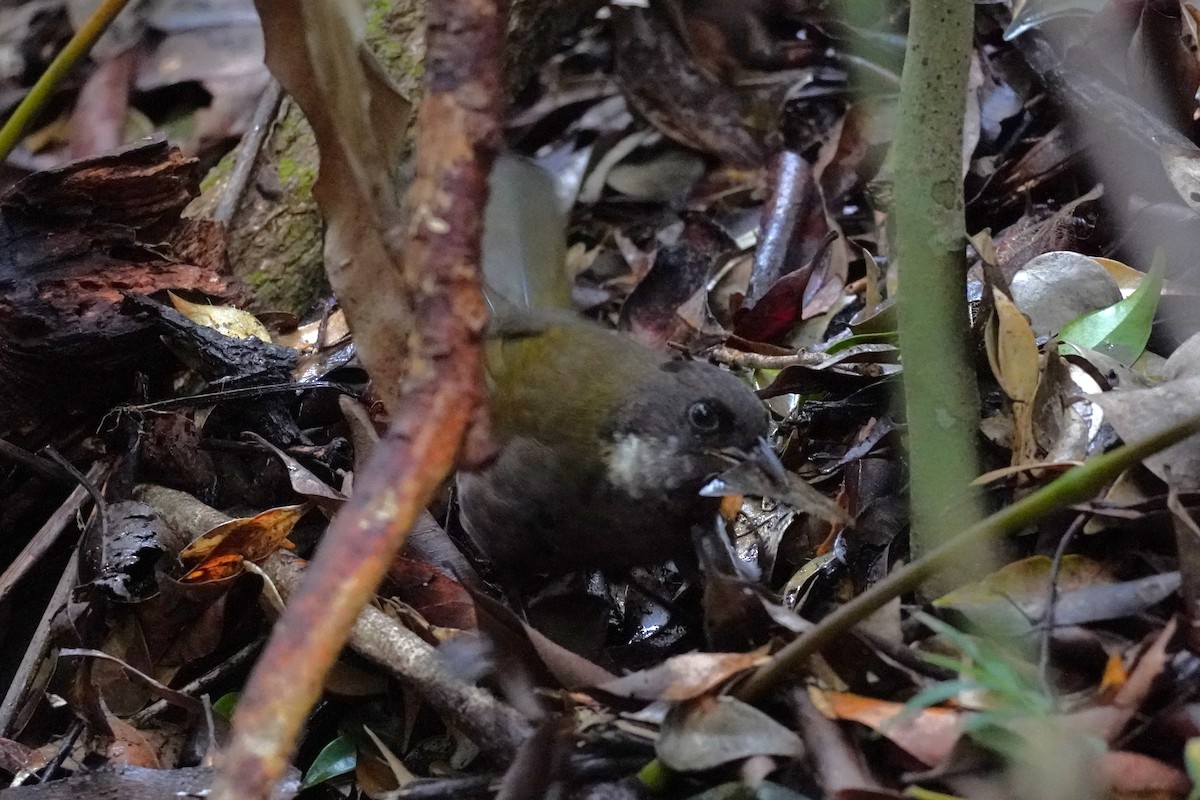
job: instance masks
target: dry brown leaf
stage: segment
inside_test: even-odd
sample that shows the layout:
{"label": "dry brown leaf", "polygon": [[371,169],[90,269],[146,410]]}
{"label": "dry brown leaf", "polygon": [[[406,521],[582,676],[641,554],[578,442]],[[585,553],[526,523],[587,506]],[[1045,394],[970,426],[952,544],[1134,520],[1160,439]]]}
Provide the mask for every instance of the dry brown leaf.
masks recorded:
{"label": "dry brown leaf", "polygon": [[[289,0],[255,0],[264,26],[268,67],[307,114],[321,153],[321,168],[313,190],[326,222],[325,249],[326,271],[355,336],[355,346],[368,372],[378,378],[401,375],[408,355],[404,333],[412,328],[404,276],[398,266],[397,251],[402,237],[400,187],[397,172],[412,105],[391,84],[363,44],[364,22],[361,8],[352,0],[297,4]],[[400,386],[386,381],[377,386],[386,405],[397,409]],[[344,54],[358,52],[359,58],[346,58]]]}
{"label": "dry brown leaf", "polygon": [[1191,788],[1191,782],[1182,771],[1150,756],[1128,751],[1116,751],[1101,754],[1096,765],[1102,779],[1108,788],[1107,799],[1112,800],[1172,800],[1185,797]]}
{"label": "dry brown leaf", "polygon": [[650,669],[633,673],[603,684],[597,688],[614,695],[651,701],[658,700],[678,701],[692,699],[711,692],[736,674],[756,667],[768,660],[765,650],[760,649],[747,653],[690,653],[673,657]]}
{"label": "dry brown leaf", "polygon": [[847,692],[824,691],[816,687],[809,687],[810,698],[821,713],[832,719],[850,720],[865,725],[888,739],[915,758],[931,766],[939,764],[949,755],[963,732],[964,713],[950,709],[934,707],[914,711],[901,703],[879,700]]}
{"label": "dry brown leaf", "polygon": [[669,713],[663,725],[656,749],[660,759],[669,768],[681,771],[702,771],[735,761],[757,756],[800,757],[804,751],[803,744],[797,735],[758,709],[727,696],[705,698],[680,704]]}
{"label": "dry brown leaf", "polygon": [[222,573],[232,564],[239,564],[242,560],[260,561],[273,553],[283,545],[295,525],[311,506],[308,503],[271,509],[249,518],[234,519],[219,525],[197,538],[179,553],[189,581],[209,580],[211,575]]}

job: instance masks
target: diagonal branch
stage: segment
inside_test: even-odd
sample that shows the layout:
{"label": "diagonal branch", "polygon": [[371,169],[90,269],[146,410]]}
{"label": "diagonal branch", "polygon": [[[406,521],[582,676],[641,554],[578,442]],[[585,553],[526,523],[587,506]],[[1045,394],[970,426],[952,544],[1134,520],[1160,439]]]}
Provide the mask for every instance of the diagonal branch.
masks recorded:
{"label": "diagonal branch", "polygon": [[327,221],[326,262],[332,284],[347,312],[365,365],[393,415],[393,426],[356,482],[356,494],[333,521],[303,583],[277,625],[247,685],[234,720],[233,738],[212,790],[214,799],[266,798],[285,769],[306,714],[319,696],[324,677],[411,525],[461,455],[472,461],[472,442],[487,441],[476,424],[483,402],[481,340],[487,315],[479,283],[479,245],[488,174],[499,141],[506,0],[441,0],[429,3],[426,74],[417,139],[417,174],[410,193],[408,223],[401,224],[388,184],[395,166],[382,119],[400,120],[402,108],[381,76],[354,49],[353,26],[337,10],[350,8],[353,0],[256,0],[267,32],[269,66],[302,107],[316,131],[323,164],[317,196]]}

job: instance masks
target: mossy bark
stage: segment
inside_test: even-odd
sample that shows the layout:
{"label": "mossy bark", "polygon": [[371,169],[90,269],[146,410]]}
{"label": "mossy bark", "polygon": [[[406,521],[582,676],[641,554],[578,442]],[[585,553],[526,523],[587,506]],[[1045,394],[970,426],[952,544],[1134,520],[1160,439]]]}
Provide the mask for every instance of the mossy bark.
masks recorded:
{"label": "mossy bark", "polygon": [[[228,225],[228,257],[233,273],[251,288],[254,310],[279,310],[304,316],[328,290],[324,274],[322,221],[311,192],[319,162],[313,134],[299,109],[285,96],[272,129],[260,151],[255,168],[240,203]],[[417,107],[423,74],[425,10],[427,0],[372,0],[368,10],[367,39],[378,58],[404,95]],[[553,49],[562,33],[598,4],[594,2],[579,3],[568,0],[514,0],[509,35],[508,80],[510,95],[523,85]],[[193,216],[203,217],[212,214],[232,166],[232,155],[221,162],[205,182],[204,194],[188,212]],[[411,139],[411,127],[395,135]]]}

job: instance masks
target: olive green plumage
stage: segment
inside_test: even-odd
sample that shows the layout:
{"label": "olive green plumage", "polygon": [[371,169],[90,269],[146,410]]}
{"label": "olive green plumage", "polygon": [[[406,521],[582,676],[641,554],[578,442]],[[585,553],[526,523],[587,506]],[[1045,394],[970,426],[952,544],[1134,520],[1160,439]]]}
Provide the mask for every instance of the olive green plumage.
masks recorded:
{"label": "olive green plumage", "polygon": [[[562,571],[582,567],[644,564],[685,554],[690,548],[690,526],[715,511],[712,501],[696,495],[704,480],[726,463],[716,451],[749,448],[768,431],[765,410],[755,394],[733,375],[704,362],[671,358],[564,311],[530,307],[531,303],[567,296],[559,253],[566,252],[540,231],[529,235],[543,238],[532,246],[512,218],[530,219],[529,207],[554,218],[552,189],[531,164],[501,165],[496,174],[511,182],[493,196],[486,223],[494,230],[503,227],[505,245],[499,253],[496,235],[485,240],[485,275],[491,287],[507,287],[493,303],[497,311],[486,360],[494,428],[502,448],[496,460],[483,470],[459,475],[462,524],[484,553],[504,567],[526,573]],[[537,278],[496,273],[514,270],[542,270]],[[549,263],[530,263],[529,252],[549,253]],[[529,206],[521,213],[521,196]]]}

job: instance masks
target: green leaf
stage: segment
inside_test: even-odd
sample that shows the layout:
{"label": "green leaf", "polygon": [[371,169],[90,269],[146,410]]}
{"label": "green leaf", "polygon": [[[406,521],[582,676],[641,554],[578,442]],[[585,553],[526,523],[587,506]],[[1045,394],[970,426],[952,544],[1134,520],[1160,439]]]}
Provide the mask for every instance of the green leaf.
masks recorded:
{"label": "green leaf", "polygon": [[237,702],[240,697],[240,693],[236,692],[231,692],[222,696],[212,704],[212,709],[213,713],[226,719],[232,719],[233,712]]}
{"label": "green leaf", "polygon": [[967,656],[973,661],[980,661],[984,656],[978,643],[974,638],[941,620],[925,612],[917,612],[914,616],[924,625],[936,633],[945,637],[955,645]]}
{"label": "green leaf", "polygon": [[657,760],[653,760],[646,764],[638,774],[637,778],[649,791],[655,794],[665,793],[671,782],[674,773]]}
{"label": "green leaf", "polygon": [[904,794],[917,800],[965,800],[955,795],[951,795],[922,788],[918,786],[910,786],[905,789]]}
{"label": "green leaf", "polygon": [[1165,254],[1158,248],[1149,271],[1133,294],[1109,307],[1085,314],[1068,323],[1058,335],[1063,344],[1099,351],[1111,356],[1127,366],[1131,364],[1141,355],[1149,339],[1162,288],[1165,269]]}
{"label": "green leaf", "polygon": [[1193,783],[1193,787],[1188,795],[1187,800],[1200,800],[1200,737],[1188,739],[1184,747],[1184,761],[1187,772]]}
{"label": "green leaf", "polygon": [[978,682],[971,680],[947,680],[937,682],[923,689],[909,699],[901,713],[887,724],[895,724],[902,725],[910,722],[922,711],[957,697],[962,693],[978,691],[982,688]]}
{"label": "green leaf", "polygon": [[826,355],[833,355],[861,344],[892,344],[896,342],[898,337],[896,331],[886,331],[888,332],[866,333],[853,335],[832,343],[825,350]]}
{"label": "green leaf", "polygon": [[325,746],[314,760],[304,777],[301,789],[306,789],[354,770],[357,762],[357,748],[352,739],[342,734]]}

